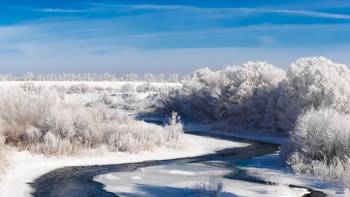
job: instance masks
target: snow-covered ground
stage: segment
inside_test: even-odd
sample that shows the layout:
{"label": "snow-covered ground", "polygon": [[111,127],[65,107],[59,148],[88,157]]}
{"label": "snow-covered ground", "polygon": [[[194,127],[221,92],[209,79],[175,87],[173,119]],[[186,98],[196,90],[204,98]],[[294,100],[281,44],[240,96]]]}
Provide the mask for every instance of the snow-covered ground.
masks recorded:
{"label": "snow-covered ground", "polygon": [[[13,196],[17,197],[26,196],[30,196],[30,192],[31,190],[27,183],[31,182],[36,178],[50,171],[61,167],[70,166],[102,165],[107,164],[114,164],[138,162],[153,160],[161,160],[177,158],[192,157],[212,153],[219,149],[222,149],[232,147],[241,147],[246,146],[249,144],[210,138],[184,134],[184,138],[193,144],[188,150],[175,150],[164,147],[153,152],[142,152],[138,154],[116,153],[106,153],[102,150],[94,155],[90,156],[75,158],[72,157],[68,158],[46,158],[42,156],[31,156],[27,151],[19,152],[14,152],[12,155],[11,166],[2,177],[0,184],[0,196]],[[104,156],[95,156],[101,154]]]}

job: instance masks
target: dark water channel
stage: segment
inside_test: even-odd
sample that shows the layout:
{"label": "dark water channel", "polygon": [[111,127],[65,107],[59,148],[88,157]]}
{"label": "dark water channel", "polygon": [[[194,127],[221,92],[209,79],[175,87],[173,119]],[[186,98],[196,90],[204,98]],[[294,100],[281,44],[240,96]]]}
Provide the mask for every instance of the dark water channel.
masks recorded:
{"label": "dark water channel", "polygon": [[[210,161],[246,160],[251,158],[274,153],[279,150],[279,145],[275,144],[226,136],[201,132],[187,131],[186,133],[190,134],[206,136],[228,140],[232,140],[251,144],[245,147],[229,148],[215,152],[215,153],[196,157],[156,161],[158,160],[144,162],[124,164],[106,165],[82,166],[60,168],[43,175],[29,184],[34,189],[32,195],[36,197],[113,197],[117,195],[104,190],[102,184],[97,182],[93,181],[93,177],[103,174],[117,172],[131,172],[144,167],[174,164],[179,164],[198,163]],[[262,184],[268,184],[267,181],[251,177],[241,170],[236,175],[228,178]],[[324,194],[307,188],[312,193],[307,196],[319,197],[317,196],[325,196]],[[291,187],[300,187],[291,185]]]}

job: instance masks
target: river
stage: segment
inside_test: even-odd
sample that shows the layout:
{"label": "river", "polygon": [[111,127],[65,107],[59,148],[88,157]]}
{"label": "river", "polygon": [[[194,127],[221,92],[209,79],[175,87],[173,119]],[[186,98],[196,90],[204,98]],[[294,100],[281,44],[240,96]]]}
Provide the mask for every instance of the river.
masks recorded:
{"label": "river", "polygon": [[[33,181],[30,185],[33,189],[32,195],[36,197],[91,197],[95,196],[104,197],[118,196],[103,189],[103,184],[100,183],[93,180],[98,175],[116,172],[132,172],[138,169],[153,166],[183,166],[186,164],[207,163],[213,161],[232,161],[247,160],[253,157],[257,157],[274,153],[279,150],[279,145],[277,144],[239,138],[203,132],[186,131],[187,134],[201,135],[248,143],[251,144],[245,147],[230,148],[222,150],[216,151],[216,153],[195,157],[157,161],[151,161],[135,163],[108,165],[82,166],[68,167],[57,169],[45,174]],[[257,179],[257,178],[249,176],[245,171],[233,165],[231,175],[224,178],[227,178],[261,184],[271,184],[269,181]],[[317,196],[327,196],[321,192],[315,191],[309,188],[307,188],[311,193],[306,196],[319,197]],[[289,187],[306,188],[294,185],[290,185]],[[225,166],[222,167],[226,170]]]}

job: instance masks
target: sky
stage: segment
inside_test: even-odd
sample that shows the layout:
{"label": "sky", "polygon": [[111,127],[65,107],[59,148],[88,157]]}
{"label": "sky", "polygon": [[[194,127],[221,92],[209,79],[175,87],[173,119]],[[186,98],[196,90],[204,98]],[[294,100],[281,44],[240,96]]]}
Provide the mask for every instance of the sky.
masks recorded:
{"label": "sky", "polygon": [[177,73],[181,75],[190,74],[197,69],[208,67],[212,70],[220,70],[229,65],[240,65],[248,61],[266,61],[278,67],[287,69],[290,64],[299,58],[313,56],[324,56],[338,63],[350,65],[350,0],[306,0],[296,1],[286,0],[282,1],[240,0],[185,0],[114,1],[104,0],[62,0],[58,1],[18,0],[0,1],[0,73],[9,73],[20,75],[29,71],[35,74],[62,73],[103,73],[107,72],[121,75],[136,73],[141,75],[146,73],[167,74]]}

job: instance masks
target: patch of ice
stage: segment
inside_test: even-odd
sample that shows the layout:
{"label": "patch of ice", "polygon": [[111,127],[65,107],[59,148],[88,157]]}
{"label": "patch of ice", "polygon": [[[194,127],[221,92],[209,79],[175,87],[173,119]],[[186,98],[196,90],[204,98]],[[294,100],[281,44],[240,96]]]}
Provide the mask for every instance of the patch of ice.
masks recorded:
{"label": "patch of ice", "polygon": [[105,177],[106,179],[111,180],[120,180],[120,178],[111,174],[107,174]]}
{"label": "patch of ice", "polygon": [[136,180],[142,180],[143,178],[139,176],[134,176],[129,179]]}
{"label": "patch of ice", "polygon": [[173,174],[184,175],[188,175],[193,176],[196,174],[192,172],[190,172],[177,170],[173,170],[168,172],[170,173],[168,174]]}

